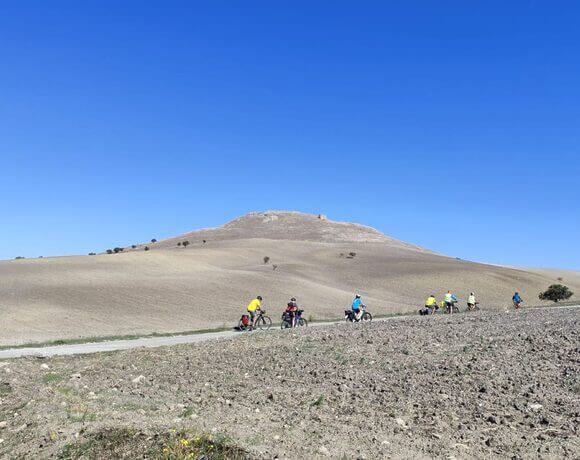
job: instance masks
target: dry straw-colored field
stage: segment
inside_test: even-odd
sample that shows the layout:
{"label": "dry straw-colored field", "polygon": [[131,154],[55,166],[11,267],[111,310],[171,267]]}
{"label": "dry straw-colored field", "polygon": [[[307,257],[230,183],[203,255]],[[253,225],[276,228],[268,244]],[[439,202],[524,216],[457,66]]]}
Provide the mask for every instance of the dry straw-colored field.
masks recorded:
{"label": "dry straw-colored field", "polygon": [[[265,305],[275,319],[290,297],[295,296],[305,307],[307,315],[319,319],[338,318],[349,305],[355,292],[360,292],[373,314],[383,314],[416,310],[427,295],[433,293],[439,298],[450,288],[464,301],[471,290],[476,292],[483,308],[491,309],[508,306],[513,291],[517,289],[528,303],[538,303],[537,294],[560,277],[575,293],[580,293],[580,276],[578,272],[516,269],[473,263],[443,256],[388,237],[371,228],[360,225],[334,222],[311,215],[288,212],[252,213],[219,228],[198,231],[155,243],[126,249],[118,254],[0,261],[0,307],[3,317],[0,344],[5,345],[69,338],[182,331],[235,325],[248,300],[259,293],[264,297]],[[176,244],[187,240],[190,244],[185,248]]]}

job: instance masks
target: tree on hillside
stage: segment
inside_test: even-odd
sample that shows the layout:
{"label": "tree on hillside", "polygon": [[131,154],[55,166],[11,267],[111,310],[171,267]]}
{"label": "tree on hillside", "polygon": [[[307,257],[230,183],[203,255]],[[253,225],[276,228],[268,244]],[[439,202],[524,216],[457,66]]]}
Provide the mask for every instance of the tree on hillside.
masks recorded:
{"label": "tree on hillside", "polygon": [[112,249],[108,249],[106,250],[107,254],[112,254],[113,252],[113,250]]}
{"label": "tree on hillside", "polygon": [[185,248],[191,243],[187,240],[185,241],[183,241],[182,244],[183,247]]}
{"label": "tree on hillside", "polygon": [[149,251],[150,248],[147,246],[145,246],[144,249],[145,251]]}
{"label": "tree on hillside", "polygon": [[263,259],[264,264],[268,264],[270,260],[270,257],[269,256],[265,256]]}
{"label": "tree on hillside", "polygon": [[561,300],[566,300],[570,298],[573,294],[568,287],[560,284],[554,284],[549,286],[547,290],[539,294],[539,300],[550,300],[554,302],[557,302]]}
{"label": "tree on hillside", "polygon": [[152,240],[151,238],[151,243],[156,243],[157,241],[154,237]]}
{"label": "tree on hillside", "polygon": [[183,244],[181,242],[177,242],[177,246],[181,246]]}

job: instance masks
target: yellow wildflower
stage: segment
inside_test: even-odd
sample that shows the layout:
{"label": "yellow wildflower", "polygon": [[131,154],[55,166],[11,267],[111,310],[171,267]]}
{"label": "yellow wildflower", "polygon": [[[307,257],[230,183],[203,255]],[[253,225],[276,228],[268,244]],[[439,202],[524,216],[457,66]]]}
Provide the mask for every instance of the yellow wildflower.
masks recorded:
{"label": "yellow wildflower", "polygon": [[182,446],[186,447],[187,446],[189,445],[189,441],[186,439],[181,439],[180,441]]}

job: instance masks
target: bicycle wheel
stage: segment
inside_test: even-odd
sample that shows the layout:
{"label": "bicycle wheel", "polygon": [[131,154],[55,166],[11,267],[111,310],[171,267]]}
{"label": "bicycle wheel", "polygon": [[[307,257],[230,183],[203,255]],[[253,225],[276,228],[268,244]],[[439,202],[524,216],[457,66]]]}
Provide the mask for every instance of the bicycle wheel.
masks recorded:
{"label": "bicycle wheel", "polygon": [[361,321],[365,322],[368,321],[372,321],[372,315],[368,312],[364,312],[361,318]]}
{"label": "bicycle wheel", "polygon": [[291,323],[285,320],[283,320],[281,324],[281,329],[284,329],[291,328]]}
{"label": "bicycle wheel", "polygon": [[304,318],[300,318],[297,325],[300,326],[306,327],[308,326],[308,322]]}
{"label": "bicycle wheel", "polygon": [[270,317],[263,315],[257,319],[256,323],[256,327],[261,330],[268,330],[271,326],[272,322],[270,318]]}

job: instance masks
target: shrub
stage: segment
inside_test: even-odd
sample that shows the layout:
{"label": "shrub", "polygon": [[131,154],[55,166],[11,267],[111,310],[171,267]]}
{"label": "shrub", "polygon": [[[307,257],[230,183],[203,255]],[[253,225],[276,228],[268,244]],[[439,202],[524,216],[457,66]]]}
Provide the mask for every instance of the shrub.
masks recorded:
{"label": "shrub", "polygon": [[273,263],[272,267],[274,271],[278,268],[278,265],[274,264]]}
{"label": "shrub", "polygon": [[113,252],[113,250],[111,249],[107,249],[106,252],[108,254],[112,254]]}
{"label": "shrub", "polygon": [[182,243],[181,242],[177,242],[177,246],[181,246]]}
{"label": "shrub", "polygon": [[150,248],[147,246],[145,246],[144,249],[145,251],[149,251]]}
{"label": "shrub", "polygon": [[123,251],[125,249],[120,247],[116,247],[113,249],[114,253],[118,253]]}
{"label": "shrub", "polygon": [[151,243],[156,243],[157,241],[154,237],[152,240],[151,238]]}
{"label": "shrub", "polygon": [[554,302],[557,302],[561,300],[565,300],[570,298],[574,294],[568,287],[560,284],[553,284],[545,291],[539,294],[539,300],[550,300]]}
{"label": "shrub", "polygon": [[202,241],[204,245],[206,242],[206,240],[204,239]]}
{"label": "shrub", "polygon": [[344,253],[340,253],[339,256],[339,257],[343,258],[341,257],[344,257],[345,254]]}
{"label": "shrub", "polygon": [[563,281],[563,278],[562,277],[558,277],[557,280],[559,281]]}
{"label": "shrub", "polygon": [[96,255],[96,253],[95,252],[91,252],[87,255],[92,256]]}
{"label": "shrub", "polygon": [[265,256],[263,259],[264,264],[268,264],[270,260],[270,257],[269,256]]}
{"label": "shrub", "polygon": [[25,259],[25,257],[23,256],[18,256],[14,258],[16,259],[14,260],[18,260]]}
{"label": "shrub", "polygon": [[188,240],[182,242],[182,246],[185,248],[190,244]]}
{"label": "shrub", "polygon": [[355,252],[349,252],[349,256],[352,258],[353,258],[358,254]]}
{"label": "shrub", "polygon": [[131,247],[132,249],[136,249],[137,247],[138,246],[133,244]]}

